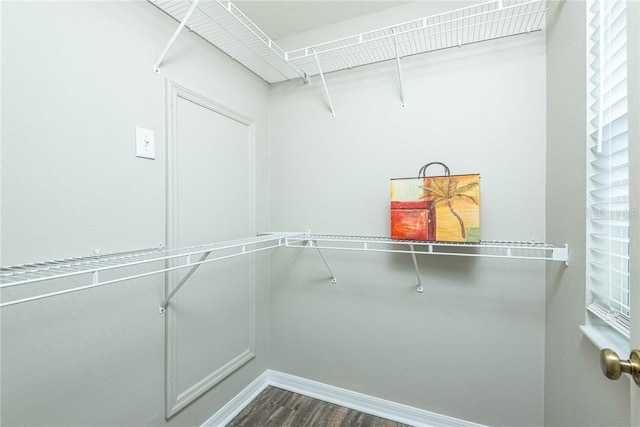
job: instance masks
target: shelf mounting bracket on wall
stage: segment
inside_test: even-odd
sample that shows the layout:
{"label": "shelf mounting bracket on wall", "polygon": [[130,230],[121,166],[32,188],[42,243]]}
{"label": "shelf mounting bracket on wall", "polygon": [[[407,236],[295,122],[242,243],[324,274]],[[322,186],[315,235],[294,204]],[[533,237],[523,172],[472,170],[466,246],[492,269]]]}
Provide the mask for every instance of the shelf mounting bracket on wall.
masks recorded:
{"label": "shelf mounting bracket on wall", "polygon": [[[173,297],[192,275],[208,257],[212,251],[209,251],[204,253],[188,272],[184,276],[180,281],[162,302],[159,309],[159,314],[165,313],[167,306],[169,302]],[[190,260],[190,256],[188,256],[188,264]]]}
{"label": "shelf mounting bracket on wall", "polygon": [[330,278],[332,284],[336,284],[337,283],[337,279],[331,268],[328,263],[323,253],[319,247],[317,247],[317,243],[314,241],[310,241],[310,244],[316,248],[322,259],[326,267],[330,274],[331,278],[331,280]]}
{"label": "shelf mounting bracket on wall", "polygon": [[422,293],[424,290],[417,261],[415,252],[414,245],[410,244],[409,247],[410,248],[413,262],[417,278],[417,282],[416,291],[420,293]]}
{"label": "shelf mounting bracket on wall", "polygon": [[396,34],[395,29],[391,29],[391,33],[393,34],[395,48],[396,56],[396,60],[398,73],[401,104],[401,108],[406,108],[403,86],[402,74],[401,69],[401,56],[400,49],[398,45],[397,35]]}
{"label": "shelf mounting bracket on wall", "polygon": [[323,84],[324,91],[330,110],[331,114],[331,118],[335,118],[335,112],[333,106],[333,105],[326,83],[322,69],[320,63],[318,56],[314,49],[312,49],[317,65],[322,84]]}
{"label": "shelf mounting bracket on wall", "polygon": [[183,18],[178,27],[170,39],[168,43],[162,52],[157,60],[154,64],[153,69],[154,73],[159,74],[159,69],[160,65],[172,47],[176,40],[200,2],[200,0],[194,0],[191,6]]}

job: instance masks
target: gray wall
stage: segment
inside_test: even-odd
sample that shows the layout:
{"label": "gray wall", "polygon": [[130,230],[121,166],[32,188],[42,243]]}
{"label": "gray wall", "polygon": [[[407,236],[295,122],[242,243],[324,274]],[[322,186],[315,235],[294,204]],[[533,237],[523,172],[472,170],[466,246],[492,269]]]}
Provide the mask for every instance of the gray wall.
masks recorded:
{"label": "gray wall", "polygon": [[[128,2],[2,2],[2,265],[90,254],[96,247],[105,252],[153,246],[165,241],[165,77],[256,120],[257,229],[268,229],[268,162],[267,84],[192,34],[183,32],[161,68],[161,77],[152,73],[153,64],[178,24],[146,1]],[[165,292],[162,276],[6,308],[1,311],[2,425],[164,425],[164,318],[156,312]],[[170,425],[199,425],[267,368],[267,300],[264,258],[257,275],[256,359],[172,419]],[[135,158],[134,139],[136,125],[155,130],[157,157],[155,161]]]}
{"label": "gray wall", "polygon": [[[394,61],[325,76],[338,117],[330,119],[318,77],[310,87],[295,81],[274,86],[271,91],[272,207],[273,228],[328,233],[389,235],[389,178],[415,176],[420,166],[430,161],[444,161],[454,173],[481,173],[481,229],[482,239],[545,240],[545,169],[546,77],[544,32],[402,60],[407,109],[401,109]],[[509,260],[422,257],[419,261],[426,289],[423,295],[415,292],[415,276],[409,256],[367,253],[325,252],[340,283],[331,285],[321,259],[315,251],[278,252],[272,267],[270,368],[455,417],[493,425],[541,425],[543,421],[544,333],[544,263]],[[309,40],[317,34],[301,36]]]}
{"label": "gray wall", "polygon": [[550,2],[551,9],[548,14],[547,53],[547,95],[548,101],[547,124],[547,240],[559,243],[569,242],[571,253],[571,264],[569,268],[553,264],[548,266],[546,275],[545,390],[545,426],[617,426],[629,425],[629,382],[626,378],[616,382],[607,380],[599,371],[599,352],[582,334],[578,326],[585,323],[585,306],[586,158],[586,33],[586,2],[578,1],[562,2]]}

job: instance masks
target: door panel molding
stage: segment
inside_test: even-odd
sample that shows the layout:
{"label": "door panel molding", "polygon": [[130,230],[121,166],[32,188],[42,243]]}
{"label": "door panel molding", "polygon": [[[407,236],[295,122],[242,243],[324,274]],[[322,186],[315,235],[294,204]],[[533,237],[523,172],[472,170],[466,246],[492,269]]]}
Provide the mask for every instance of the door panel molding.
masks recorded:
{"label": "door panel molding", "polygon": [[[247,278],[240,288],[233,286],[235,302],[242,310],[236,311],[233,325],[242,330],[242,323],[246,322],[247,330],[230,338],[231,343],[224,341],[224,336],[216,338],[208,335],[196,338],[204,345],[224,349],[234,348],[233,353],[225,355],[215,363],[205,358],[195,367],[189,365],[190,375],[185,374],[185,354],[194,355],[196,350],[185,349],[184,329],[178,326],[195,322],[194,315],[210,314],[200,306],[200,313],[189,313],[189,305],[194,303],[193,293],[190,299],[181,294],[189,292],[190,283],[185,283],[184,289],[177,293],[165,312],[165,416],[167,420],[255,357],[255,257],[249,254],[244,261],[228,261],[240,264],[244,273],[238,273],[238,277]],[[248,153],[246,158],[239,158],[242,163],[246,162],[242,168],[249,176],[241,182],[247,187],[236,190],[246,192],[247,200],[241,195],[242,205],[247,207],[249,212],[242,219],[247,221],[246,232],[255,236],[255,125],[254,120],[206,97],[171,81],[166,79],[167,158],[166,163],[166,239],[168,248],[182,246],[180,231],[180,197],[179,178],[181,174],[179,156],[179,124],[178,104],[194,106],[204,109],[203,114],[214,113],[216,119],[223,118],[234,122],[228,124],[235,134],[243,135],[246,127],[246,146],[233,154],[239,156]],[[218,271],[216,262],[198,270],[188,281],[202,281],[194,284],[191,292],[215,292],[211,278],[220,272],[234,275],[234,264],[225,270],[224,263]],[[180,270],[165,274],[165,296],[177,284],[184,273]],[[214,316],[225,316],[223,310],[211,308],[210,319],[220,319]],[[221,282],[219,288],[232,289]],[[195,337],[189,336],[192,342]],[[194,375],[201,377],[195,380]],[[240,131],[236,125],[241,125]],[[206,187],[207,182],[201,184]]]}

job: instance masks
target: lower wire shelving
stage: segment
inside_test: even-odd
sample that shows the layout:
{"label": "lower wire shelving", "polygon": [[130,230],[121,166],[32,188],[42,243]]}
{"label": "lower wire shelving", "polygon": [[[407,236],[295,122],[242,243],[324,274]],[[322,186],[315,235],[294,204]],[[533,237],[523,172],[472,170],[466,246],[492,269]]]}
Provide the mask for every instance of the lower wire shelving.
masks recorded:
{"label": "lower wire shelving", "polygon": [[498,241],[486,240],[475,243],[459,242],[444,242],[394,239],[388,237],[364,235],[316,234],[306,233],[302,235],[291,236],[285,239],[287,247],[307,247],[325,249],[401,253],[414,253],[424,255],[436,255],[522,259],[568,262],[568,245],[560,247],[545,243],[533,241],[526,242],[518,241]]}
{"label": "lower wire shelving", "polygon": [[[421,293],[423,288],[415,255],[435,255],[559,261],[568,265],[569,255],[568,244],[561,247],[539,242],[482,241],[477,243],[465,243],[401,240],[380,236],[327,234],[313,234],[307,232],[271,232],[252,237],[202,245],[170,249],[161,247],[105,254],[98,253],[88,256],[10,266],[0,268],[0,292],[12,287],[23,286],[46,281],[77,277],[82,284],[70,288],[7,300],[0,300],[0,308],[149,276],[176,270],[189,269],[160,304],[159,313],[164,313],[170,301],[200,265],[211,262],[273,249],[280,247],[314,249],[318,251],[331,276],[331,282],[338,282],[322,250],[337,250],[400,253],[412,254],[418,282],[417,289]],[[143,272],[132,274],[128,267],[148,266]]]}
{"label": "lower wire shelving", "polygon": [[[23,286],[51,280],[79,277],[86,283],[67,289],[0,302],[0,308],[79,291],[182,269],[190,269],[161,304],[160,311],[162,313],[172,297],[198,267],[203,264],[220,260],[268,250],[284,246],[286,237],[291,237],[301,233],[278,232],[258,235],[254,237],[173,249],[161,247],[130,251],[104,254],[97,253],[90,256],[48,261],[4,267],[0,268],[0,291],[10,287]],[[142,273],[130,274],[130,267],[147,265],[148,269]],[[101,273],[110,272],[108,280],[101,279]]]}
{"label": "lower wire shelving", "polygon": [[303,235],[292,236],[285,239],[287,247],[314,249],[318,251],[331,276],[331,283],[337,283],[337,279],[325,257],[322,250],[332,250],[378,252],[411,254],[417,278],[416,291],[423,292],[423,286],[417,261],[415,255],[437,255],[471,257],[499,258],[551,261],[563,262],[568,266],[569,256],[568,244],[561,247],[541,242],[531,241],[526,242],[518,241],[493,241],[487,240],[473,243],[463,242],[444,242],[392,239],[384,236],[327,234],[313,234],[307,232]]}

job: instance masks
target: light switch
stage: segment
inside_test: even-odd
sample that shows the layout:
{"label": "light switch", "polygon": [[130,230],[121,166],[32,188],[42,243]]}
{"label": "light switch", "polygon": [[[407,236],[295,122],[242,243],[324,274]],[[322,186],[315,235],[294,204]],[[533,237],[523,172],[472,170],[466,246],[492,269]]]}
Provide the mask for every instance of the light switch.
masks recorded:
{"label": "light switch", "polygon": [[136,127],[136,156],[142,158],[155,159],[155,150],[154,131],[142,128]]}

